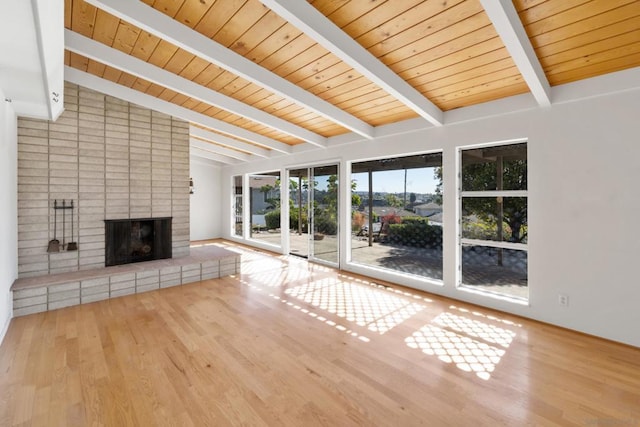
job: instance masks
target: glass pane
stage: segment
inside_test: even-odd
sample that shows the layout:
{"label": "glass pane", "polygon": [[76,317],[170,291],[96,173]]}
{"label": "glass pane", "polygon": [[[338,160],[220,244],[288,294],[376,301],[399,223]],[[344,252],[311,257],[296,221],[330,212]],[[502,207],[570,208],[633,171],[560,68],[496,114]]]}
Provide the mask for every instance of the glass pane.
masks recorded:
{"label": "glass pane", "polygon": [[338,168],[336,164],[331,166],[319,167],[312,168],[313,189],[311,205],[313,208],[313,214],[312,218],[313,230],[312,243],[313,241],[313,257],[319,259],[336,264],[338,263],[338,190],[339,183],[338,176]]}
{"label": "glass pane", "polygon": [[522,190],[527,190],[527,148],[526,143],[514,144],[465,150],[461,151],[462,161],[461,177],[462,183],[462,191]]}
{"label": "glass pane", "polygon": [[281,245],[280,234],[280,176],[279,172],[263,173],[249,176],[250,202],[251,223],[250,232],[250,237],[256,239],[279,246]]}
{"label": "glass pane", "polygon": [[234,196],[233,205],[234,216],[233,221],[232,232],[235,236],[242,237],[243,235],[243,210],[242,206],[243,198],[242,176],[235,176],[233,179],[233,192]]}
{"label": "glass pane", "polygon": [[527,219],[527,197],[464,197],[462,201],[462,238],[521,243],[527,243],[527,234],[528,230]]}
{"label": "glass pane", "polygon": [[289,222],[290,231],[289,236],[290,254],[307,257],[309,253],[308,212],[309,194],[309,172],[308,168],[289,170],[289,193],[290,197],[289,204],[290,217]]}
{"label": "glass pane", "polygon": [[356,263],[439,280],[442,280],[442,153],[428,154],[354,163],[352,167],[352,222],[351,227],[352,239],[351,260]]}
{"label": "glass pane", "polygon": [[527,252],[525,251],[469,245],[462,245],[462,285],[499,294],[526,299],[528,298],[527,270]]}

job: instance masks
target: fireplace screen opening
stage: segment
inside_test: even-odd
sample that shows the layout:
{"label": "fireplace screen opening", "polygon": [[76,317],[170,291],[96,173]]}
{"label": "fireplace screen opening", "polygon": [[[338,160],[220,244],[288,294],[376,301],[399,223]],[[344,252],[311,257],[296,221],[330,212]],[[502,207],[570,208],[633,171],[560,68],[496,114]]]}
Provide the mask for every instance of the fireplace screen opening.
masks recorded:
{"label": "fireplace screen opening", "polygon": [[171,229],[171,218],[153,218],[145,219],[105,220],[105,236],[106,240],[105,263],[108,266],[170,258],[172,254]]}

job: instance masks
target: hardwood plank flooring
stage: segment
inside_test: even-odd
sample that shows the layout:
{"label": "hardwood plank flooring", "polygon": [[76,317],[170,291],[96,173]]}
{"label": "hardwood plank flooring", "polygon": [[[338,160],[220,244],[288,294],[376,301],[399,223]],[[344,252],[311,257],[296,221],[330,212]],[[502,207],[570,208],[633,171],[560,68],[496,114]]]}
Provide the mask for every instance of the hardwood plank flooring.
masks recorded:
{"label": "hardwood plank flooring", "polygon": [[369,425],[392,426],[567,425],[571,426],[640,425],[640,350],[551,326],[321,266],[293,257],[276,256],[228,242],[210,242],[243,253],[242,274],[113,299],[13,319],[0,350],[0,426],[164,425],[193,426],[234,425]]}

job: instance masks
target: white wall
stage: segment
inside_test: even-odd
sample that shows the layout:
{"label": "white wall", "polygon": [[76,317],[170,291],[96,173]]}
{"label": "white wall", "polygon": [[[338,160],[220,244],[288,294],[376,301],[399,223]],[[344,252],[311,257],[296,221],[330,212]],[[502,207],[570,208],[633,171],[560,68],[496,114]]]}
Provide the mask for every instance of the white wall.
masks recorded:
{"label": "white wall", "polygon": [[194,182],[195,192],[190,197],[190,239],[194,241],[221,237],[221,222],[220,218],[221,214],[221,171],[220,167],[205,159],[192,156],[190,162],[190,172]]}
{"label": "white wall", "polygon": [[0,89],[0,343],[4,337],[12,315],[12,301],[10,288],[17,276],[17,159],[17,119],[10,103],[4,101],[4,95]]}
{"label": "white wall", "polygon": [[[443,150],[444,178],[444,284],[372,272],[368,275],[435,293],[505,311],[640,347],[640,274],[635,265],[640,255],[640,240],[637,236],[640,208],[639,186],[640,180],[640,89],[547,107],[537,108],[403,134],[399,137],[384,137],[371,141],[346,144],[324,150],[302,153],[224,168],[222,185],[224,212],[222,227],[224,237],[229,238],[231,175],[277,169],[306,164],[310,157],[319,162],[338,159],[343,163],[363,159],[437,150]],[[530,302],[524,305],[478,295],[456,287],[456,169],[457,147],[515,139],[528,139],[529,197],[529,274]],[[347,263],[347,238],[343,232],[341,261],[343,269],[358,272],[365,271]],[[558,293],[569,295],[569,307],[563,307],[558,304]],[[341,191],[346,195],[348,179],[343,179]],[[514,107],[522,104],[522,98],[513,99]],[[345,212],[342,223],[348,222]]]}

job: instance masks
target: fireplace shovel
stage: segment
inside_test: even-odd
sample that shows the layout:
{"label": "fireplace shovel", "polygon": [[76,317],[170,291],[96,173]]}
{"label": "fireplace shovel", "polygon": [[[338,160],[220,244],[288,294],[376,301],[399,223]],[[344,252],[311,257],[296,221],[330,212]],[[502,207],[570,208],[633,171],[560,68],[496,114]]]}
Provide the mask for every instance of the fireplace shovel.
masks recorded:
{"label": "fireplace shovel", "polygon": [[53,239],[49,241],[48,245],[47,252],[51,253],[52,252],[59,252],[60,250],[60,243],[58,239],[56,238],[57,226],[57,200],[54,200],[54,237]]}
{"label": "fireplace shovel", "polygon": [[73,241],[74,237],[74,223],[73,219],[74,217],[73,213],[74,211],[74,207],[73,200],[71,200],[71,206],[70,204],[71,214],[71,238],[72,242],[67,243],[67,251],[73,251],[78,249],[78,247],[77,242]]}

